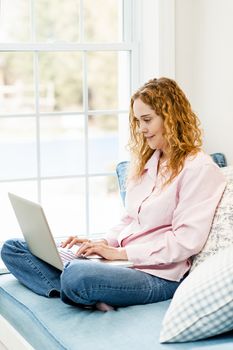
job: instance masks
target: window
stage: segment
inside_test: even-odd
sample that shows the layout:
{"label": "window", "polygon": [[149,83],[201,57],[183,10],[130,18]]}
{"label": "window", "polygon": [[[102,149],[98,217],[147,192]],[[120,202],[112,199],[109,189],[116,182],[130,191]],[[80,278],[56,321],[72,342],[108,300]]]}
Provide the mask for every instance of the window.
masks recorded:
{"label": "window", "polygon": [[57,237],[72,234],[95,235],[99,236],[120,218],[121,205],[115,173],[115,165],[126,156],[124,147],[127,139],[128,109],[133,79],[131,73],[136,62],[137,44],[133,41],[132,28],[133,0],[39,0],[0,0],[0,133],[0,184],[1,240],[19,235],[20,231],[7,196],[8,191],[32,200],[41,202],[45,210],[52,231]]}

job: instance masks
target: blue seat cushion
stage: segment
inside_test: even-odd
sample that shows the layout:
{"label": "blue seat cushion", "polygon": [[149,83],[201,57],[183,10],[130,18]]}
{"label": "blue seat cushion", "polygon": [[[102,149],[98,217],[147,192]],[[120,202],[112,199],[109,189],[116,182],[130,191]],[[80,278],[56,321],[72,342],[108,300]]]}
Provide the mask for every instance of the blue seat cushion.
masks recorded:
{"label": "blue seat cushion", "polygon": [[67,305],[61,302],[59,298],[49,299],[35,294],[23,286],[10,274],[0,276],[0,305],[1,315],[7,319],[16,329],[34,348],[39,350],[43,349],[56,350],[63,349],[75,350],[79,349],[92,350],[107,350],[111,349],[116,350],[127,350],[131,349],[138,350],[144,349],[149,350],[175,349],[179,350],[188,349],[209,349],[212,345],[214,350],[232,349],[232,333],[222,335],[208,340],[200,341],[194,343],[172,344],[160,344],[158,341],[162,320],[171,300],[152,304],[132,306],[118,309],[119,310],[104,313],[96,310],[86,310],[76,307]]}

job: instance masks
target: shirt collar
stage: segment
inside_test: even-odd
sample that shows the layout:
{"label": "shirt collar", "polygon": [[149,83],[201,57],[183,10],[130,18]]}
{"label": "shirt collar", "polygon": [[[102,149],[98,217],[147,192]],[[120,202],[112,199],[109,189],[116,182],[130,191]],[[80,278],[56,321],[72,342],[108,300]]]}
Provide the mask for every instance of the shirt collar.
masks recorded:
{"label": "shirt collar", "polygon": [[155,151],[145,165],[144,169],[147,170],[149,175],[152,179],[156,179],[157,173],[158,162],[160,157],[161,151],[159,150],[155,150]]}

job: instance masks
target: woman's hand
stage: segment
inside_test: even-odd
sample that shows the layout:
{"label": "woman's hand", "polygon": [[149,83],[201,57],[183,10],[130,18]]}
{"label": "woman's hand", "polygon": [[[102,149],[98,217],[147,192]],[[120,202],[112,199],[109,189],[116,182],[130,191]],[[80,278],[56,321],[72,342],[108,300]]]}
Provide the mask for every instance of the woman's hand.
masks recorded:
{"label": "woman's hand", "polygon": [[87,241],[82,244],[77,253],[77,256],[89,256],[93,254],[96,254],[108,260],[128,260],[127,254],[125,249],[123,248],[117,248],[109,246],[106,243],[102,242],[95,242]]}
{"label": "woman's hand", "polygon": [[[63,248],[67,247],[68,249],[72,248],[72,246],[76,245],[80,246],[82,244],[87,242],[91,243],[92,241],[86,238],[79,238],[76,236],[69,236],[66,241],[62,242],[61,243],[61,247]],[[93,243],[97,244],[95,245],[102,244],[108,245],[108,244],[107,240],[103,239],[98,239],[100,240],[95,240]]]}
{"label": "woman's hand", "polygon": [[61,242],[61,247],[63,248],[68,247],[66,248],[70,248],[74,245],[79,245],[85,242],[87,242],[91,241],[86,238],[79,238],[76,236],[72,236],[68,237],[64,242]]}

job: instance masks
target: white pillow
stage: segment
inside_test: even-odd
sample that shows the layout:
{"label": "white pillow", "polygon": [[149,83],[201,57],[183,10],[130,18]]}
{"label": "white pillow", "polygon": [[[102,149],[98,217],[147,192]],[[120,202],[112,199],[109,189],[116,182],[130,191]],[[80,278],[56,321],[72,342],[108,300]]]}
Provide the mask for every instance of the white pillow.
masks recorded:
{"label": "white pillow", "polygon": [[233,330],[233,244],[231,246],[210,257],[196,268],[180,285],[177,289],[163,320],[162,327],[160,334],[160,342],[179,342],[194,341],[200,339],[207,338],[228,331]]}
{"label": "white pillow", "polygon": [[227,180],[227,184],[225,190],[217,208],[214,217],[210,232],[207,240],[205,245],[200,253],[196,255],[193,259],[191,271],[192,271],[202,262],[208,257],[215,254],[220,250],[225,248],[232,244],[233,244],[233,166],[220,168]]}

